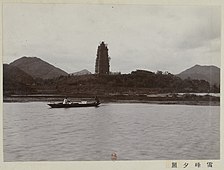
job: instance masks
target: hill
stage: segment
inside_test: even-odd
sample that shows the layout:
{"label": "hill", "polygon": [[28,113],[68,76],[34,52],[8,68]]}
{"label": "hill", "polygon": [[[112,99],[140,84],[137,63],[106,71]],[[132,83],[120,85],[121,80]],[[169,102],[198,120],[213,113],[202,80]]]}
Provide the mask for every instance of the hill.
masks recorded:
{"label": "hill", "polygon": [[176,75],[182,79],[188,79],[188,78],[192,79],[205,80],[209,82],[211,86],[215,84],[219,86],[220,84],[220,68],[219,68],[215,66],[206,66],[196,65]]}
{"label": "hill", "polygon": [[[160,71],[156,73],[150,71],[144,70],[137,70],[132,72],[129,74],[107,75],[88,74],[90,75],[63,76],[58,77],[53,79],[45,79],[47,80],[40,79],[36,79],[35,83],[27,87],[33,88],[33,93],[38,94],[51,94],[70,95],[86,97],[97,96],[130,95],[142,95],[164,93],[192,93],[199,92],[204,93],[213,92],[214,90],[210,87],[208,82],[204,80],[199,80],[187,79],[183,80],[180,78],[167,72],[164,73]],[[19,71],[13,71],[17,73]],[[17,94],[21,92],[19,90]],[[12,93],[15,94],[13,90]]]}
{"label": "hill", "polygon": [[76,72],[69,74],[71,75],[75,75],[73,76],[78,75],[82,75],[93,74],[91,72],[86,69],[83,69],[83,70]]}
{"label": "hill", "polygon": [[47,86],[52,90],[56,90],[58,94],[75,95],[81,94],[92,95],[99,95],[124,94],[128,95],[135,94],[153,94],[162,93],[197,92],[208,92],[211,90],[208,82],[204,80],[184,80],[170,73],[164,73],[160,72],[156,73],[145,70],[137,70],[130,73],[131,74],[107,75],[101,75],[93,74],[89,75],[71,76],[66,76],[44,81],[44,82],[38,86],[39,91],[40,90],[46,91]]}
{"label": "hill", "polygon": [[10,66],[14,66],[20,69],[34,78],[50,79],[61,76],[66,76],[69,74],[64,71],[44,61],[39,58],[35,57],[23,57],[16,60],[9,64]]}
{"label": "hill", "polygon": [[5,94],[10,91],[10,93],[14,92],[18,93],[25,92],[30,92],[31,90],[31,86],[34,82],[35,83],[34,79],[29,75],[20,69],[14,66],[11,66],[7,64],[3,64],[3,88],[4,94]]}

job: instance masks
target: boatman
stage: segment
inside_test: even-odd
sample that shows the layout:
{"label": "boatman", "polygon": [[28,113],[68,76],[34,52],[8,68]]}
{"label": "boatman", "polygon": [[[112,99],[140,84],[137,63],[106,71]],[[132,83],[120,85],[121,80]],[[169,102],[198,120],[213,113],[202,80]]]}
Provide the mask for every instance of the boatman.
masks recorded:
{"label": "boatman", "polygon": [[99,103],[99,100],[97,96],[95,96],[95,99],[96,103]]}
{"label": "boatman", "polygon": [[111,160],[115,161],[116,159],[117,161],[117,156],[116,152],[113,152],[111,155]]}
{"label": "boatman", "polygon": [[66,97],[63,102],[63,104],[68,104],[68,100],[67,97]]}

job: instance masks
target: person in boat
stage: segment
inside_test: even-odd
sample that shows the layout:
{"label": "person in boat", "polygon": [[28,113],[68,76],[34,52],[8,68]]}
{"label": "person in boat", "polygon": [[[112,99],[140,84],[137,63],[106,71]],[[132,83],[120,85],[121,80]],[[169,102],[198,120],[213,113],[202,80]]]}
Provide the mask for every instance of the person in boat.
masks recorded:
{"label": "person in boat", "polygon": [[98,103],[100,102],[97,96],[95,98],[95,102]]}
{"label": "person in boat", "polygon": [[63,100],[63,104],[69,104],[70,101],[69,101],[67,97]]}
{"label": "person in boat", "polygon": [[117,161],[117,156],[116,152],[113,152],[111,155],[111,160],[115,161],[116,159]]}

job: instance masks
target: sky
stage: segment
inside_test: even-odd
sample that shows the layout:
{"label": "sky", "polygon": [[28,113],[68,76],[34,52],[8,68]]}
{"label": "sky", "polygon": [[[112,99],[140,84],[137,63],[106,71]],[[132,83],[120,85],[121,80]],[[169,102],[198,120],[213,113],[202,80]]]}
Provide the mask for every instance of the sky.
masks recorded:
{"label": "sky", "polygon": [[129,73],[137,69],[143,69],[156,72],[157,70],[166,71],[176,74],[196,64],[221,66],[221,9],[217,6],[169,6],[159,5],[155,6],[149,5],[98,5],[64,4],[4,4],[3,9],[3,63],[9,63],[23,56],[34,57],[38,57],[45,61],[70,73],[86,69],[94,73],[97,47],[102,40],[108,45],[110,60],[110,70],[114,72]]}

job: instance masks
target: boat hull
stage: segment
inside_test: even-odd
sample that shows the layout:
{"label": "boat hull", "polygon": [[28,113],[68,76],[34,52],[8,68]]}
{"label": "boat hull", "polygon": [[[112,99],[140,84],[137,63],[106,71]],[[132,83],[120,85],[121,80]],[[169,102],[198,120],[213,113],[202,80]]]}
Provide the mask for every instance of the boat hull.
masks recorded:
{"label": "boat hull", "polygon": [[96,102],[93,102],[89,103],[70,103],[66,104],[60,103],[53,103],[47,104],[52,108],[65,108],[80,107],[98,107],[100,103]]}

